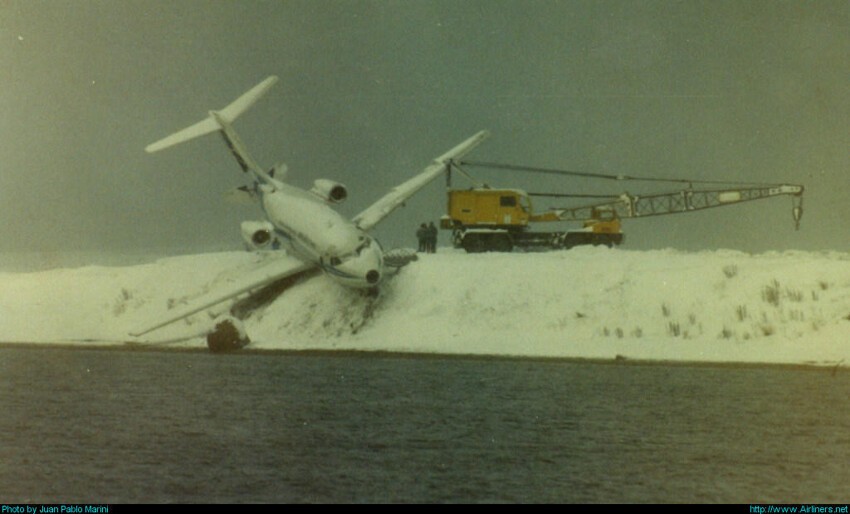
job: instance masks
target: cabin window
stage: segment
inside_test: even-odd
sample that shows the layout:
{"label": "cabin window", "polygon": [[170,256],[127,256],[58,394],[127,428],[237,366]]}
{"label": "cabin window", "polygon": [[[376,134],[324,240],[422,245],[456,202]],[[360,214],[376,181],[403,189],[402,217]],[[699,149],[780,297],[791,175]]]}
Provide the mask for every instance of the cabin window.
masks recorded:
{"label": "cabin window", "polygon": [[503,207],[515,207],[516,205],[516,197],[514,196],[501,196],[500,199],[500,206]]}

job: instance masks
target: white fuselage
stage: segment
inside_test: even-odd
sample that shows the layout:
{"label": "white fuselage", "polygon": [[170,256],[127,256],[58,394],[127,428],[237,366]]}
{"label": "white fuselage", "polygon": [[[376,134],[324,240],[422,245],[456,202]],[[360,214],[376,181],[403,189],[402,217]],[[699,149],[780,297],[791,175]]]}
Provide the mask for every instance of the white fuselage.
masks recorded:
{"label": "white fuselage", "polygon": [[296,256],[319,267],[332,278],[345,286],[365,288],[377,286],[383,275],[383,252],[377,241],[340,214],[315,194],[280,182],[276,181],[274,185],[261,185],[262,207],[269,221],[274,225],[276,234]]}

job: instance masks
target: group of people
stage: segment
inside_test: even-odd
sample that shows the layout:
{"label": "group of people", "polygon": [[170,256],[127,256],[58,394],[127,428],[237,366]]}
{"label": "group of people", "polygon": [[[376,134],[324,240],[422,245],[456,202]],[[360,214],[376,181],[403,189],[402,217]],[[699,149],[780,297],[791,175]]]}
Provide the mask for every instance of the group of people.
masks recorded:
{"label": "group of people", "polygon": [[438,231],[433,222],[428,223],[430,224],[422,223],[416,233],[418,241],[418,251],[428,253],[436,253],[437,237]]}

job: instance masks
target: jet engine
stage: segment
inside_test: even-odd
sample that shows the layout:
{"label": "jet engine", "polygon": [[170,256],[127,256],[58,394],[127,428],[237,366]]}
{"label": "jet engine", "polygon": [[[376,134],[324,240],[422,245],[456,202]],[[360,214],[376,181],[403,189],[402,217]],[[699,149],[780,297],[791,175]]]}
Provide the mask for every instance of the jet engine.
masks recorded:
{"label": "jet engine", "polygon": [[270,248],[275,240],[273,225],[267,221],[244,221],[241,225],[241,234],[247,249],[252,250],[261,250]]}
{"label": "jet engine", "polygon": [[310,192],[329,202],[334,203],[342,203],[347,197],[347,189],[343,184],[327,179],[318,179],[314,181],[314,185]]}

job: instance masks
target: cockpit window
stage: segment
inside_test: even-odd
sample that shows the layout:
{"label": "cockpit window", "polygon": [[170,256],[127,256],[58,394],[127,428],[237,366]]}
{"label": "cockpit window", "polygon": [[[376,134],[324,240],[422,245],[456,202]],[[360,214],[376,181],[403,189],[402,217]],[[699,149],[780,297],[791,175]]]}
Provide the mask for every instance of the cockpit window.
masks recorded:
{"label": "cockpit window", "polygon": [[360,255],[363,250],[369,247],[371,243],[371,239],[367,238],[364,238],[364,239],[361,243],[356,249],[356,255]]}
{"label": "cockpit window", "polygon": [[351,250],[340,255],[343,260],[347,260],[351,258],[356,256],[360,256],[364,250],[368,248],[374,243],[380,245],[373,238],[366,236],[361,235],[358,239],[358,245]]}

